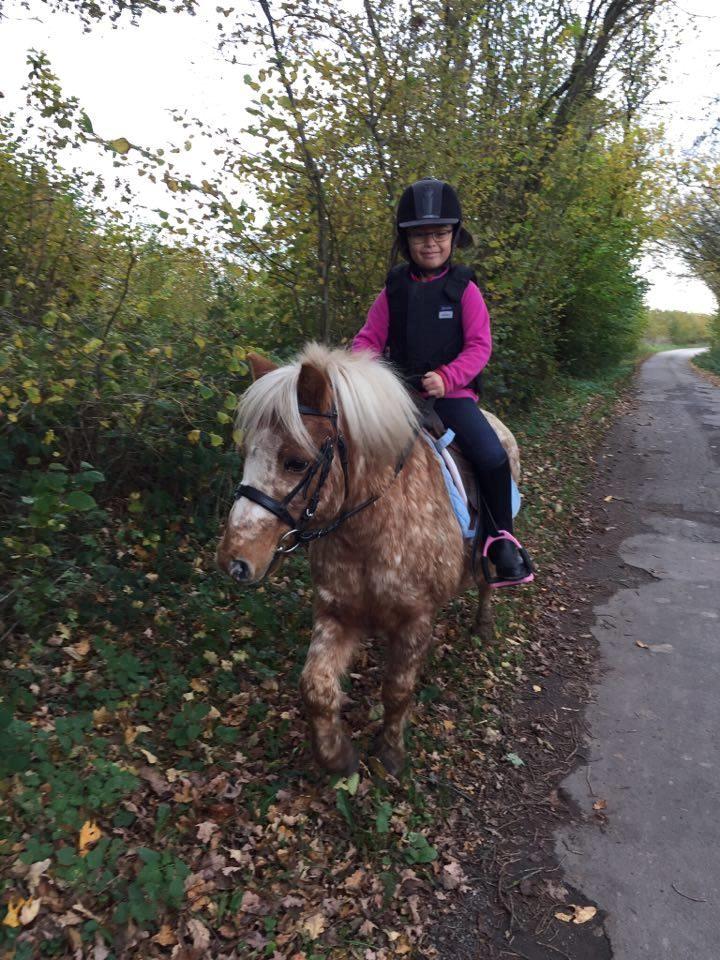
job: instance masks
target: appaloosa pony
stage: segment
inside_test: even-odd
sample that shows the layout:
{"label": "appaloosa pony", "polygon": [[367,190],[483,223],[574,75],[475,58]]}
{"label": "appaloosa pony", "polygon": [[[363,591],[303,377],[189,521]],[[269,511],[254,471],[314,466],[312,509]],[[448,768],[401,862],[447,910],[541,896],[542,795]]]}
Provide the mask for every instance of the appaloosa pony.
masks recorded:
{"label": "appaloosa pony", "polygon": [[[418,436],[417,412],[402,382],[385,363],[369,356],[309,344],[295,362],[279,367],[256,355],[250,357],[254,381],[239,403],[239,423],[244,432],[245,470],[216,555],[221,568],[241,584],[260,582],[280,556],[307,542],[315,591],[314,627],[300,684],[316,757],[325,770],[347,774],[357,768],[358,756],[341,720],[341,680],[363,638],[374,637],[384,641],[388,656],[383,685],[384,721],[373,750],[390,773],[398,774],[404,765],[404,730],[418,673],[431,642],[433,621],[440,606],[472,584],[469,546],[463,540],[438,463],[426,440]],[[489,589],[480,579],[477,625],[481,637],[490,642],[493,633]],[[488,415],[509,455],[515,480],[519,479],[519,459],[516,441],[497,419]]]}

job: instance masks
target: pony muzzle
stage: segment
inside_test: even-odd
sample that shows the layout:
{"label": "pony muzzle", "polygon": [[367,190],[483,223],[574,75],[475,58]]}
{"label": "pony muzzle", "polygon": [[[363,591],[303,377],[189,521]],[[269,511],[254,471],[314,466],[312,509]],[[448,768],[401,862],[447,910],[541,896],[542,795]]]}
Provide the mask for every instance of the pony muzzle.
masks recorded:
{"label": "pony muzzle", "polygon": [[248,583],[252,581],[253,577],[253,571],[251,566],[246,560],[235,558],[229,561],[228,566],[228,572],[232,579],[239,583]]}

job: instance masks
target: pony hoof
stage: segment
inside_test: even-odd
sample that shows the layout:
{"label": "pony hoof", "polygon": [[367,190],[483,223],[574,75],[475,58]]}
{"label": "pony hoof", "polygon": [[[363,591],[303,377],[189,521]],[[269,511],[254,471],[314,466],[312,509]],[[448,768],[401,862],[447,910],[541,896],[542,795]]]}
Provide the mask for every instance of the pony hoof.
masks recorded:
{"label": "pony hoof", "polygon": [[341,750],[331,757],[317,753],[316,758],[320,765],[327,773],[344,777],[350,776],[359,769],[359,756],[358,752],[349,740],[343,746]]}
{"label": "pony hoof", "polygon": [[372,755],[378,759],[386,771],[394,777],[399,779],[404,769],[406,757],[405,752],[387,743],[382,736],[378,736],[374,742],[371,751]]}

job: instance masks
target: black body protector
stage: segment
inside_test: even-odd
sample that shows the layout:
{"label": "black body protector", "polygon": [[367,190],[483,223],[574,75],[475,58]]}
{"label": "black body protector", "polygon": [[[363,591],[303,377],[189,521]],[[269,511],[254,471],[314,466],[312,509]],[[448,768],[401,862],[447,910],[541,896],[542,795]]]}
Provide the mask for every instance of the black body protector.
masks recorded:
{"label": "black body protector", "polygon": [[[464,343],[461,300],[468,283],[475,280],[475,273],[468,267],[459,265],[450,267],[448,273],[438,279],[421,282],[412,279],[410,265],[404,264],[393,268],[387,276],[386,285],[389,309],[389,327],[386,356],[415,387],[423,375],[453,361],[462,350]],[[479,392],[481,378],[479,374],[468,386]]]}

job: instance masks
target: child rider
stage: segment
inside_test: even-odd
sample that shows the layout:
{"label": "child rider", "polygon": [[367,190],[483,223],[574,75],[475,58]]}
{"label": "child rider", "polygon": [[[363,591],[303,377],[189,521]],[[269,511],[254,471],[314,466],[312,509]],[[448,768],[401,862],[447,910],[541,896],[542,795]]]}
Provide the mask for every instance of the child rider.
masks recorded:
{"label": "child rider", "polygon": [[417,384],[427,396],[435,398],[434,408],[445,426],[453,430],[460,449],[474,467],[487,508],[489,530],[484,549],[497,570],[490,586],[500,587],[525,583],[534,579],[529,557],[513,535],[511,499],[511,475],[508,457],[498,438],[479,408],[475,390],[480,374],[490,358],[492,347],[489,314],[471,269],[451,263],[453,249],[471,246],[472,238],[462,225],[461,207],[456,193],[448,183],[426,177],[404,190],[397,209],[394,253],[400,252],[407,262],[390,270],[384,287],[369,310],[367,321],[355,337],[351,348],[385,355],[409,381]]}

